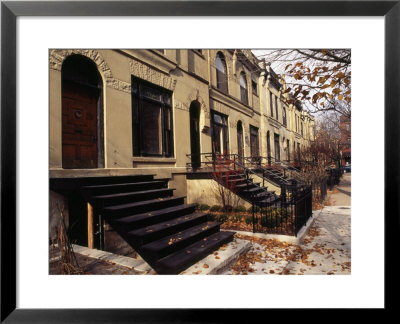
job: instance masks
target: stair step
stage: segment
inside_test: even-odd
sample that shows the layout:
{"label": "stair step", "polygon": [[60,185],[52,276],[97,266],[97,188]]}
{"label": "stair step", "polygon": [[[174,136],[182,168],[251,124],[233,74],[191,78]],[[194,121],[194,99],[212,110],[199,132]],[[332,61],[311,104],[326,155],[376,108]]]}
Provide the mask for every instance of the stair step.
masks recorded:
{"label": "stair step", "polygon": [[135,182],[121,183],[111,184],[95,185],[83,186],[82,189],[89,191],[93,194],[109,193],[118,192],[130,192],[138,190],[149,189],[153,189],[162,188],[166,186],[168,182],[165,180],[153,180],[155,181]]}
{"label": "stair step", "polygon": [[181,250],[167,256],[159,260],[156,265],[155,268],[158,273],[165,274],[177,274],[184,270],[198,261],[202,259],[218,248],[222,245],[232,240],[235,233],[233,232],[224,231],[213,234],[207,237],[207,240],[202,240],[194,243]]}
{"label": "stair step", "polygon": [[252,188],[242,190],[243,193],[253,193],[259,191],[263,191],[263,188],[258,186],[255,186],[251,187]]}
{"label": "stair step", "polygon": [[250,188],[255,186],[260,184],[258,183],[249,182],[249,183],[240,184],[236,185],[235,189],[236,188],[241,189],[246,189],[248,187]]}
{"label": "stair step", "polygon": [[194,213],[182,216],[146,227],[131,231],[127,234],[138,244],[146,244],[167,235],[171,235],[176,232],[181,231],[190,227],[207,221],[207,213]]}
{"label": "stair step", "polygon": [[103,208],[104,216],[121,216],[119,217],[137,214],[159,209],[175,206],[184,203],[185,196],[180,196],[178,197],[172,197],[160,198],[149,200],[123,204],[108,206]]}
{"label": "stair step", "polygon": [[258,201],[257,200],[257,204],[261,205],[263,205],[261,206],[266,205],[277,202],[277,200],[281,200],[279,199],[281,198],[275,195],[273,196],[272,196],[268,198]]}
{"label": "stair step", "polygon": [[91,197],[91,200],[95,203],[100,203],[105,206],[112,204],[119,204],[138,201],[139,200],[147,200],[171,196],[173,195],[174,188],[163,188],[159,189],[155,189],[140,191],[129,192],[115,193],[104,195],[100,195]]}
{"label": "stair step", "polygon": [[110,225],[123,228],[128,231],[133,229],[151,225],[155,224],[160,221],[166,220],[184,215],[194,213],[197,204],[185,204],[161,209],[150,212],[143,213],[116,219],[111,220],[112,224]]}
{"label": "stair step", "polygon": [[152,174],[150,175],[141,175],[119,176],[110,176],[92,177],[88,177],[80,178],[81,187],[82,186],[104,185],[111,184],[127,183],[130,182],[130,183],[137,182],[142,182],[153,181],[154,179],[154,175]]}
{"label": "stair step", "polygon": [[220,223],[216,222],[208,221],[192,227],[188,229],[182,231],[165,237],[159,240],[146,244],[141,247],[141,251],[145,252],[151,261],[155,261],[181,249],[199,240],[201,240],[210,235],[219,231]]}

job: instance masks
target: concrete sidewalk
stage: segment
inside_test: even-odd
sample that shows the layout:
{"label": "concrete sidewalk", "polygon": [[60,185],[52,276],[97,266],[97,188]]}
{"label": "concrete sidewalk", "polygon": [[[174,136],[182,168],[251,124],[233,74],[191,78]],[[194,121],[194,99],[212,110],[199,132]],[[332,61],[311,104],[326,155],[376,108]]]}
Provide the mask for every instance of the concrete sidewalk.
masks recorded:
{"label": "concrete sidewalk", "polygon": [[342,178],[339,184],[334,188],[333,192],[329,195],[328,202],[331,206],[351,206],[351,173],[346,173],[344,174],[343,174]]}

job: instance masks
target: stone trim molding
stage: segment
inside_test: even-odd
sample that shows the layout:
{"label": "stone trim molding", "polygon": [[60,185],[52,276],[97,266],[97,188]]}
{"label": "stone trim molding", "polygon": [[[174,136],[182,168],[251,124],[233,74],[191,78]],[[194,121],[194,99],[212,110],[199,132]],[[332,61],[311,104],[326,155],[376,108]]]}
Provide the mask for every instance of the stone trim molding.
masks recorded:
{"label": "stone trim molding", "polygon": [[153,84],[155,84],[161,87],[169,90],[174,91],[177,81],[172,78],[157,71],[144,64],[140,63],[141,62],[130,60],[130,73],[139,78],[147,81]]}
{"label": "stone trim molding", "polygon": [[102,56],[95,50],[77,49],[58,49],[54,50],[49,50],[49,68],[61,72],[62,65],[65,59],[69,56],[73,54],[77,54],[85,56],[93,61],[96,65],[105,82],[104,82],[107,87],[112,88],[116,90],[128,93],[132,92],[131,91],[131,84],[127,82],[114,78],[112,74],[111,70],[106,62]]}

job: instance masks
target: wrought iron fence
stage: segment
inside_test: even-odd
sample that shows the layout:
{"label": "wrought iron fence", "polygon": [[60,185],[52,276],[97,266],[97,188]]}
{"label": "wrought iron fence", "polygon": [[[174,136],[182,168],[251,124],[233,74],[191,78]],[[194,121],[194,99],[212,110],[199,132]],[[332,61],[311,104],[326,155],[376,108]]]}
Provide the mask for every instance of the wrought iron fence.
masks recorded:
{"label": "wrought iron fence", "polygon": [[[289,235],[297,235],[300,229],[312,215],[312,186],[301,184],[295,181],[288,182],[283,177],[280,187],[281,191],[280,198],[267,203],[260,203],[255,195],[246,200],[252,205],[252,218],[253,232],[284,234]],[[204,153],[202,159],[203,170],[209,169],[211,173],[218,171],[219,177],[212,177],[221,184],[225,183],[218,178],[227,179],[226,175],[222,175],[221,171],[232,172],[242,172],[248,181],[250,174],[262,180],[262,189],[266,181],[270,181],[267,176],[268,170],[262,168],[259,162],[252,159],[232,154],[217,157],[211,153]],[[188,164],[189,169],[191,164]]]}

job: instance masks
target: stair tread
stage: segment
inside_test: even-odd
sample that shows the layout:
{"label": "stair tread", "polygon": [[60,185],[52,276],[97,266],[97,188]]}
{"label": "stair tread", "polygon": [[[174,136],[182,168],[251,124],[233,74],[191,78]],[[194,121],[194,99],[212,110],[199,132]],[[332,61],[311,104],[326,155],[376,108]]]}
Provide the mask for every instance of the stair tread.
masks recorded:
{"label": "stair tread", "polygon": [[158,188],[160,189],[155,189],[140,191],[129,192],[117,193],[113,194],[101,195],[94,196],[91,198],[96,199],[100,199],[115,198],[119,197],[132,196],[150,193],[161,192],[163,192],[175,190],[174,188]]}
{"label": "stair tread", "polygon": [[158,184],[165,183],[165,180],[160,180],[158,179],[153,181],[137,182],[121,183],[101,185],[94,185],[84,186],[81,188],[88,189],[92,189],[109,188],[120,187],[134,185],[139,185],[154,184]]}
{"label": "stair tread", "polygon": [[152,217],[155,217],[160,215],[169,213],[179,211],[186,209],[195,208],[197,204],[186,204],[182,205],[174,206],[156,210],[151,212],[147,212],[129,216],[127,216],[113,220],[113,222],[123,225],[123,224],[127,224],[136,221]]}
{"label": "stair tread", "polygon": [[206,213],[193,213],[181,216],[180,216],[176,218],[145,227],[131,231],[128,234],[133,236],[142,237],[158,231],[164,230],[167,228],[171,228],[175,226],[183,224],[196,219],[203,218],[209,214]]}
{"label": "stair tread", "polygon": [[171,197],[167,197],[154,199],[141,201],[132,203],[122,204],[104,207],[103,209],[107,211],[114,211],[123,209],[128,208],[130,208],[138,206],[147,205],[155,203],[162,201],[170,201],[185,198],[185,196],[175,196]]}
{"label": "stair tread", "polygon": [[152,251],[159,250],[167,247],[172,246],[180,242],[190,238],[202,232],[212,228],[219,227],[220,222],[208,221],[182,231],[162,238],[156,241],[143,245],[142,248],[143,250]]}
{"label": "stair tread", "polygon": [[253,186],[255,187],[252,187],[248,189],[244,189],[243,192],[252,192],[260,190],[262,190],[264,189],[258,186]]}
{"label": "stair tread", "polygon": [[206,236],[207,240],[201,240],[194,243],[159,260],[156,267],[163,273],[178,273],[182,271],[196,262],[202,259],[207,256],[211,252],[218,249],[221,245],[232,240],[235,233],[227,231],[215,233],[207,237]]}

